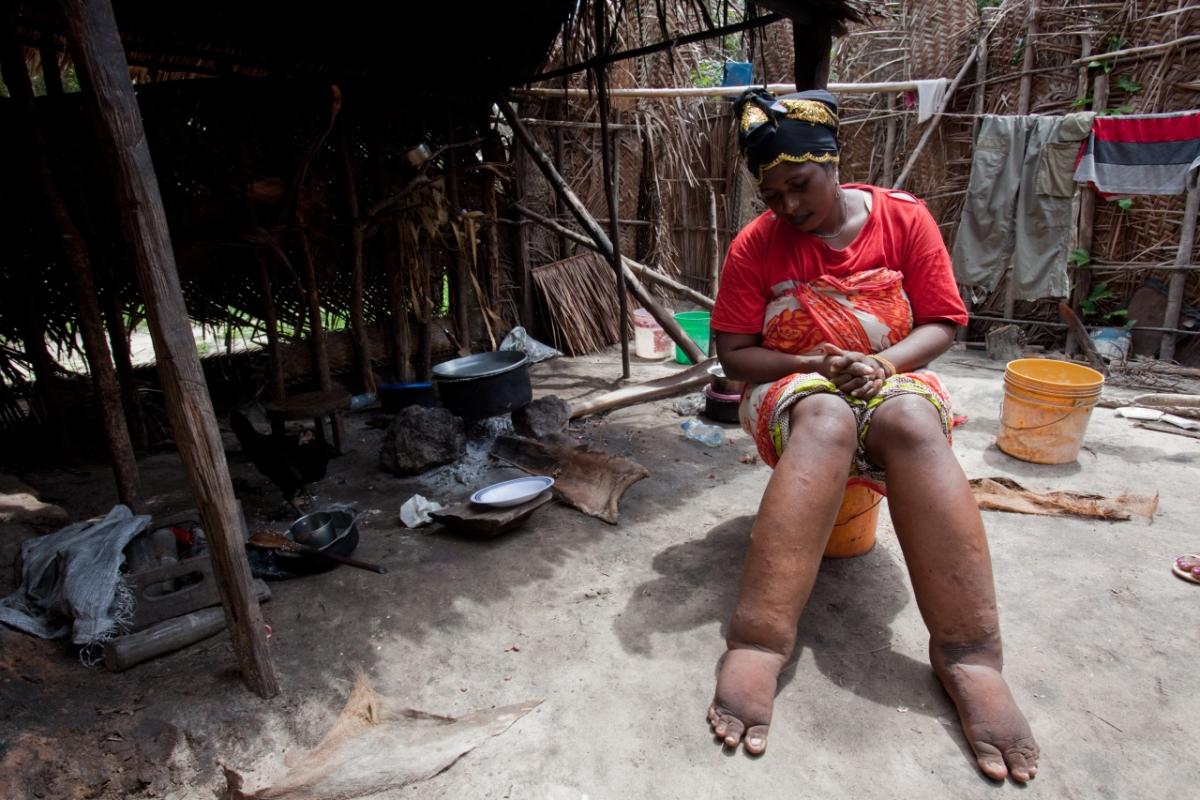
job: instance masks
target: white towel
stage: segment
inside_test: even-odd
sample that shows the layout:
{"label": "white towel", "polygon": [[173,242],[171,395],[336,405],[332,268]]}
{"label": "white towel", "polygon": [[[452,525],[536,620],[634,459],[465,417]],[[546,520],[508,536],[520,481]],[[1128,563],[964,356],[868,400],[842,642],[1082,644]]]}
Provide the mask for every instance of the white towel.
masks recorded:
{"label": "white towel", "polygon": [[948,78],[938,78],[940,79],[922,80],[916,81],[918,98],[918,124],[924,123],[936,113],[941,111],[945,100],[946,90],[950,82]]}

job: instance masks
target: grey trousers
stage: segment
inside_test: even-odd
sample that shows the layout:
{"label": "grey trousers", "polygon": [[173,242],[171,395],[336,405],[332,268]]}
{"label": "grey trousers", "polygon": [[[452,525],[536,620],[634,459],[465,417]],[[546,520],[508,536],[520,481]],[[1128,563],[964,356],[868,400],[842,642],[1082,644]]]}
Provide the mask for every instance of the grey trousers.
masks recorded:
{"label": "grey trousers", "polygon": [[1058,116],[984,116],[976,143],[967,194],[952,252],[956,281],[974,289],[981,295],[995,290],[1011,259],[1017,299],[1032,300],[1047,297],[1066,297],[1069,291],[1067,259],[1075,223],[1072,206],[1075,189],[1072,175],[1081,140],[1089,133],[1093,116],[1090,112]]}

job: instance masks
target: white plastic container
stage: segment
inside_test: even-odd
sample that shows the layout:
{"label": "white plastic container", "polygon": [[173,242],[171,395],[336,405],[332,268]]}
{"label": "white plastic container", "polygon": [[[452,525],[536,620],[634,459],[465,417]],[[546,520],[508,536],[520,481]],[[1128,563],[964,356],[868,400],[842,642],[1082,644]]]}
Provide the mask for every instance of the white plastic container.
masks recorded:
{"label": "white plastic container", "polygon": [[639,358],[651,360],[661,360],[672,354],[673,342],[667,334],[649,312],[642,308],[638,308],[633,311],[635,339],[635,355]]}

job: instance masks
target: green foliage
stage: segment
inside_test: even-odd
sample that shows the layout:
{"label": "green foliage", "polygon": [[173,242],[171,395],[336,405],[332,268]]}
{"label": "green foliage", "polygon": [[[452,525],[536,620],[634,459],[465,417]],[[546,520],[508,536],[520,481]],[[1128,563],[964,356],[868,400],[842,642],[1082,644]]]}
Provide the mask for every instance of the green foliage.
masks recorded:
{"label": "green foliage", "polygon": [[1089,252],[1084,249],[1078,248],[1071,251],[1068,258],[1069,263],[1079,268],[1086,267],[1091,261]]}
{"label": "green foliage", "polygon": [[1118,116],[1134,112],[1132,106],[1126,105],[1125,104],[1111,108],[1102,110],[1096,113],[1100,116]]}
{"label": "green foliage", "polygon": [[1102,282],[1093,287],[1087,298],[1081,302],[1081,308],[1085,313],[1090,315],[1096,313],[1098,304],[1115,296],[1107,282]]}
{"label": "green foliage", "polygon": [[1132,208],[1133,204],[1132,198],[1122,198],[1115,201],[1116,205],[1123,211],[1128,211]]}
{"label": "green foliage", "polygon": [[1080,306],[1084,313],[1103,325],[1128,329],[1135,325],[1137,320],[1128,320],[1128,309],[1117,309],[1101,312],[1101,307],[1108,301],[1114,299],[1116,296],[1107,282],[1102,282],[1092,288],[1087,298],[1081,302]]}
{"label": "green foliage", "polygon": [[691,86],[705,88],[716,87],[722,84],[724,72],[724,61],[704,59],[700,62],[697,69],[692,70],[690,77]]}
{"label": "green foliage", "polygon": [[1142,86],[1126,75],[1120,75],[1112,82],[1117,88],[1130,94],[1136,94],[1141,90]]}

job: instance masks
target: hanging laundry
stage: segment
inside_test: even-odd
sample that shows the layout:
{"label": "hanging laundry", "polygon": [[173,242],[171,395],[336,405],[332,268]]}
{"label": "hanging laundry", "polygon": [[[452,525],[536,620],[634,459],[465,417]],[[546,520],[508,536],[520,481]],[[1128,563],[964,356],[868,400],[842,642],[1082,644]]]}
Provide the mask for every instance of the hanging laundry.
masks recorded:
{"label": "hanging laundry", "polygon": [[918,110],[917,122],[921,125],[942,109],[950,80],[945,78],[915,81],[917,87],[916,92],[916,103]]}
{"label": "hanging laundry", "polygon": [[984,116],[977,137],[968,188],[952,253],[956,278],[960,284],[976,289],[976,300],[996,289],[1011,262],[1018,300],[1068,296],[1067,257],[1073,230],[1072,200],[1076,188],[1070,176],[1082,141],[1089,132],[1093,116],[1090,111],[1062,116]]}
{"label": "hanging laundry", "polygon": [[1080,183],[1090,183],[1102,196],[1121,195],[1177,195],[1196,187],[1200,168],[1200,111],[1096,117],[1073,178]]}

